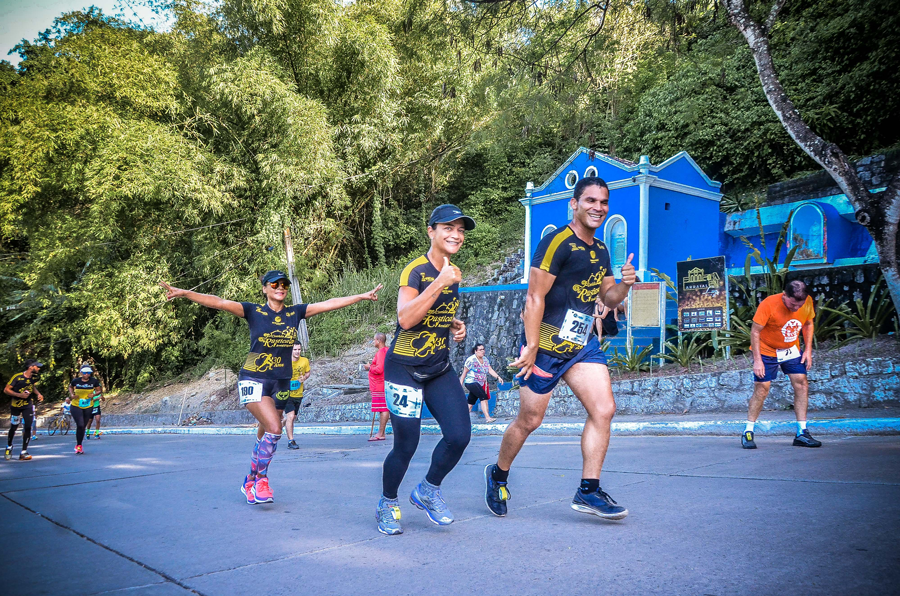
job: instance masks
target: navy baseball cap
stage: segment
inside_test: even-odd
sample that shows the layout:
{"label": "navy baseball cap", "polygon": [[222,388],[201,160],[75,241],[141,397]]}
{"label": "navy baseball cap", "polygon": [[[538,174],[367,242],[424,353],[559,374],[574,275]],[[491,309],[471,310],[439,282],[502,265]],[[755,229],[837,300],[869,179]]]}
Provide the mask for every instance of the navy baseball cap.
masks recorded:
{"label": "navy baseball cap", "polygon": [[265,284],[283,279],[289,281],[290,281],[289,277],[283,272],[278,270],[269,270],[261,279],[261,283]]}
{"label": "navy baseball cap", "polygon": [[436,223],[448,223],[462,218],[466,230],[471,230],[476,227],[476,223],[474,219],[468,216],[464,215],[460,208],[451,204],[444,204],[435,208],[432,212],[427,225],[432,228]]}
{"label": "navy baseball cap", "polygon": [[32,366],[36,366],[39,368],[43,368],[44,364],[36,360],[32,359],[29,359],[25,361],[25,368],[26,370]]}

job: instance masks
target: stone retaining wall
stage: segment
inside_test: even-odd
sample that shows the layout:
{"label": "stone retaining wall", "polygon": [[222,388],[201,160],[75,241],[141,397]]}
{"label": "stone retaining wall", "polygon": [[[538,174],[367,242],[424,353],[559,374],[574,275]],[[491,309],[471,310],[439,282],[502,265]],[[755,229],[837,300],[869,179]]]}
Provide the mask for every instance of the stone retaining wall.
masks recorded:
{"label": "stone retaining wall", "polygon": [[[623,414],[644,414],[726,412],[745,412],[752,388],[752,374],[749,370],[613,381],[612,385],[617,405],[617,412]],[[893,362],[889,359],[875,358],[852,361],[841,365],[818,364],[809,372],[810,392],[810,410],[861,408],[900,404],[900,360]],[[587,416],[584,408],[568,387],[557,386],[547,411],[546,416]],[[766,409],[792,409],[792,390],[787,379],[782,376],[774,382],[765,404]],[[494,416],[515,416],[519,406],[518,391],[511,391],[499,395]]]}
{"label": "stone retaining wall", "polygon": [[[612,381],[619,414],[649,414],[721,412],[745,412],[752,385],[750,370]],[[810,410],[850,409],[900,405],[900,359],[871,358],[854,360],[843,364],[818,363],[809,373],[810,389]],[[298,415],[297,423],[314,423],[369,422],[373,419],[369,402],[342,405],[302,407]],[[132,427],[175,426],[178,421],[178,414],[104,414],[102,421],[104,427]],[[585,417],[586,412],[567,386],[559,385],[545,415]],[[216,425],[247,425],[256,423],[247,410],[219,410],[199,413]],[[774,382],[765,409],[790,409],[792,405],[792,391],[787,380],[783,376]],[[519,405],[518,390],[499,393],[494,416],[516,416]],[[46,417],[39,419],[40,429],[45,428]],[[183,414],[183,419],[196,413]]]}

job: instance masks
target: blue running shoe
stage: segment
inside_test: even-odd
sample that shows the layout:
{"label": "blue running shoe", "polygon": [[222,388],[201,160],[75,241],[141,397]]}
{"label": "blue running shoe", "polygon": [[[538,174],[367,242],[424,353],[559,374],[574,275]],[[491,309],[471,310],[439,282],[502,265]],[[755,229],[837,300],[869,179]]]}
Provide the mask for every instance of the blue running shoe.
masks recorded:
{"label": "blue running shoe", "polygon": [[376,508],[376,519],[378,523],[378,531],[387,535],[401,535],[403,531],[400,523],[401,513],[397,499],[389,500],[382,496]]}
{"label": "blue running shoe", "polygon": [[495,515],[501,517],[506,515],[507,511],[507,506],[506,502],[510,497],[506,482],[500,482],[493,480],[492,473],[497,464],[489,464],[484,468],[485,488],[485,502],[490,511]]}
{"label": "blue running shoe", "polygon": [[421,483],[414,488],[410,496],[410,502],[420,509],[425,511],[430,521],[438,525],[449,525],[454,521],[453,516],[443,499],[439,486],[432,485],[423,480]]}
{"label": "blue running shoe", "polygon": [[604,519],[613,520],[619,520],[624,518],[628,515],[628,511],[625,507],[620,506],[603,490],[598,488],[596,492],[584,494],[581,490],[577,490],[571,506],[573,510],[598,516]]}

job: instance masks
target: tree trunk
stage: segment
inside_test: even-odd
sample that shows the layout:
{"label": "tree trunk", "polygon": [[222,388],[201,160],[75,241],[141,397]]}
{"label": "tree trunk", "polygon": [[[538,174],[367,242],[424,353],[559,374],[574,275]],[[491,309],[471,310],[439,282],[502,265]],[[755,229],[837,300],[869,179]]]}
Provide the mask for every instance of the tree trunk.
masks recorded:
{"label": "tree trunk", "polygon": [[[837,145],[826,141],[814,133],[802,118],[779,81],[772,58],[767,31],[749,16],[743,0],[724,0],[731,21],[745,38],[751,50],[767,100],[791,138],[836,181],[855,209],[857,221],[868,230],[874,241],[880,261],[880,266],[895,307],[900,304],[900,279],[897,248],[900,225],[900,175],[894,175],[885,192],[873,195],[865,188],[853,165]],[[774,22],[783,1],[776,0],[766,24],[769,29]]]}

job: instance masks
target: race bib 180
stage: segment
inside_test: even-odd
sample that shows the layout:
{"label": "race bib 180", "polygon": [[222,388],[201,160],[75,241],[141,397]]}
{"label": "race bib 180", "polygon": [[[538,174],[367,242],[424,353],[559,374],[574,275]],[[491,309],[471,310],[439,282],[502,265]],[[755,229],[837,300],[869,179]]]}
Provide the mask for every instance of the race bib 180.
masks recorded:
{"label": "race bib 180", "polygon": [[244,380],[237,383],[240,404],[254,403],[262,401],[263,384],[255,381]]}
{"label": "race bib 180", "polygon": [[386,381],[385,384],[385,396],[388,408],[392,413],[400,417],[411,418],[420,418],[423,404],[423,393],[421,389],[412,387],[399,385]]}
{"label": "race bib 180", "polygon": [[575,310],[569,309],[562,324],[558,335],[561,339],[569,341],[582,346],[586,345],[591,331],[591,327],[593,323],[593,317]]}

